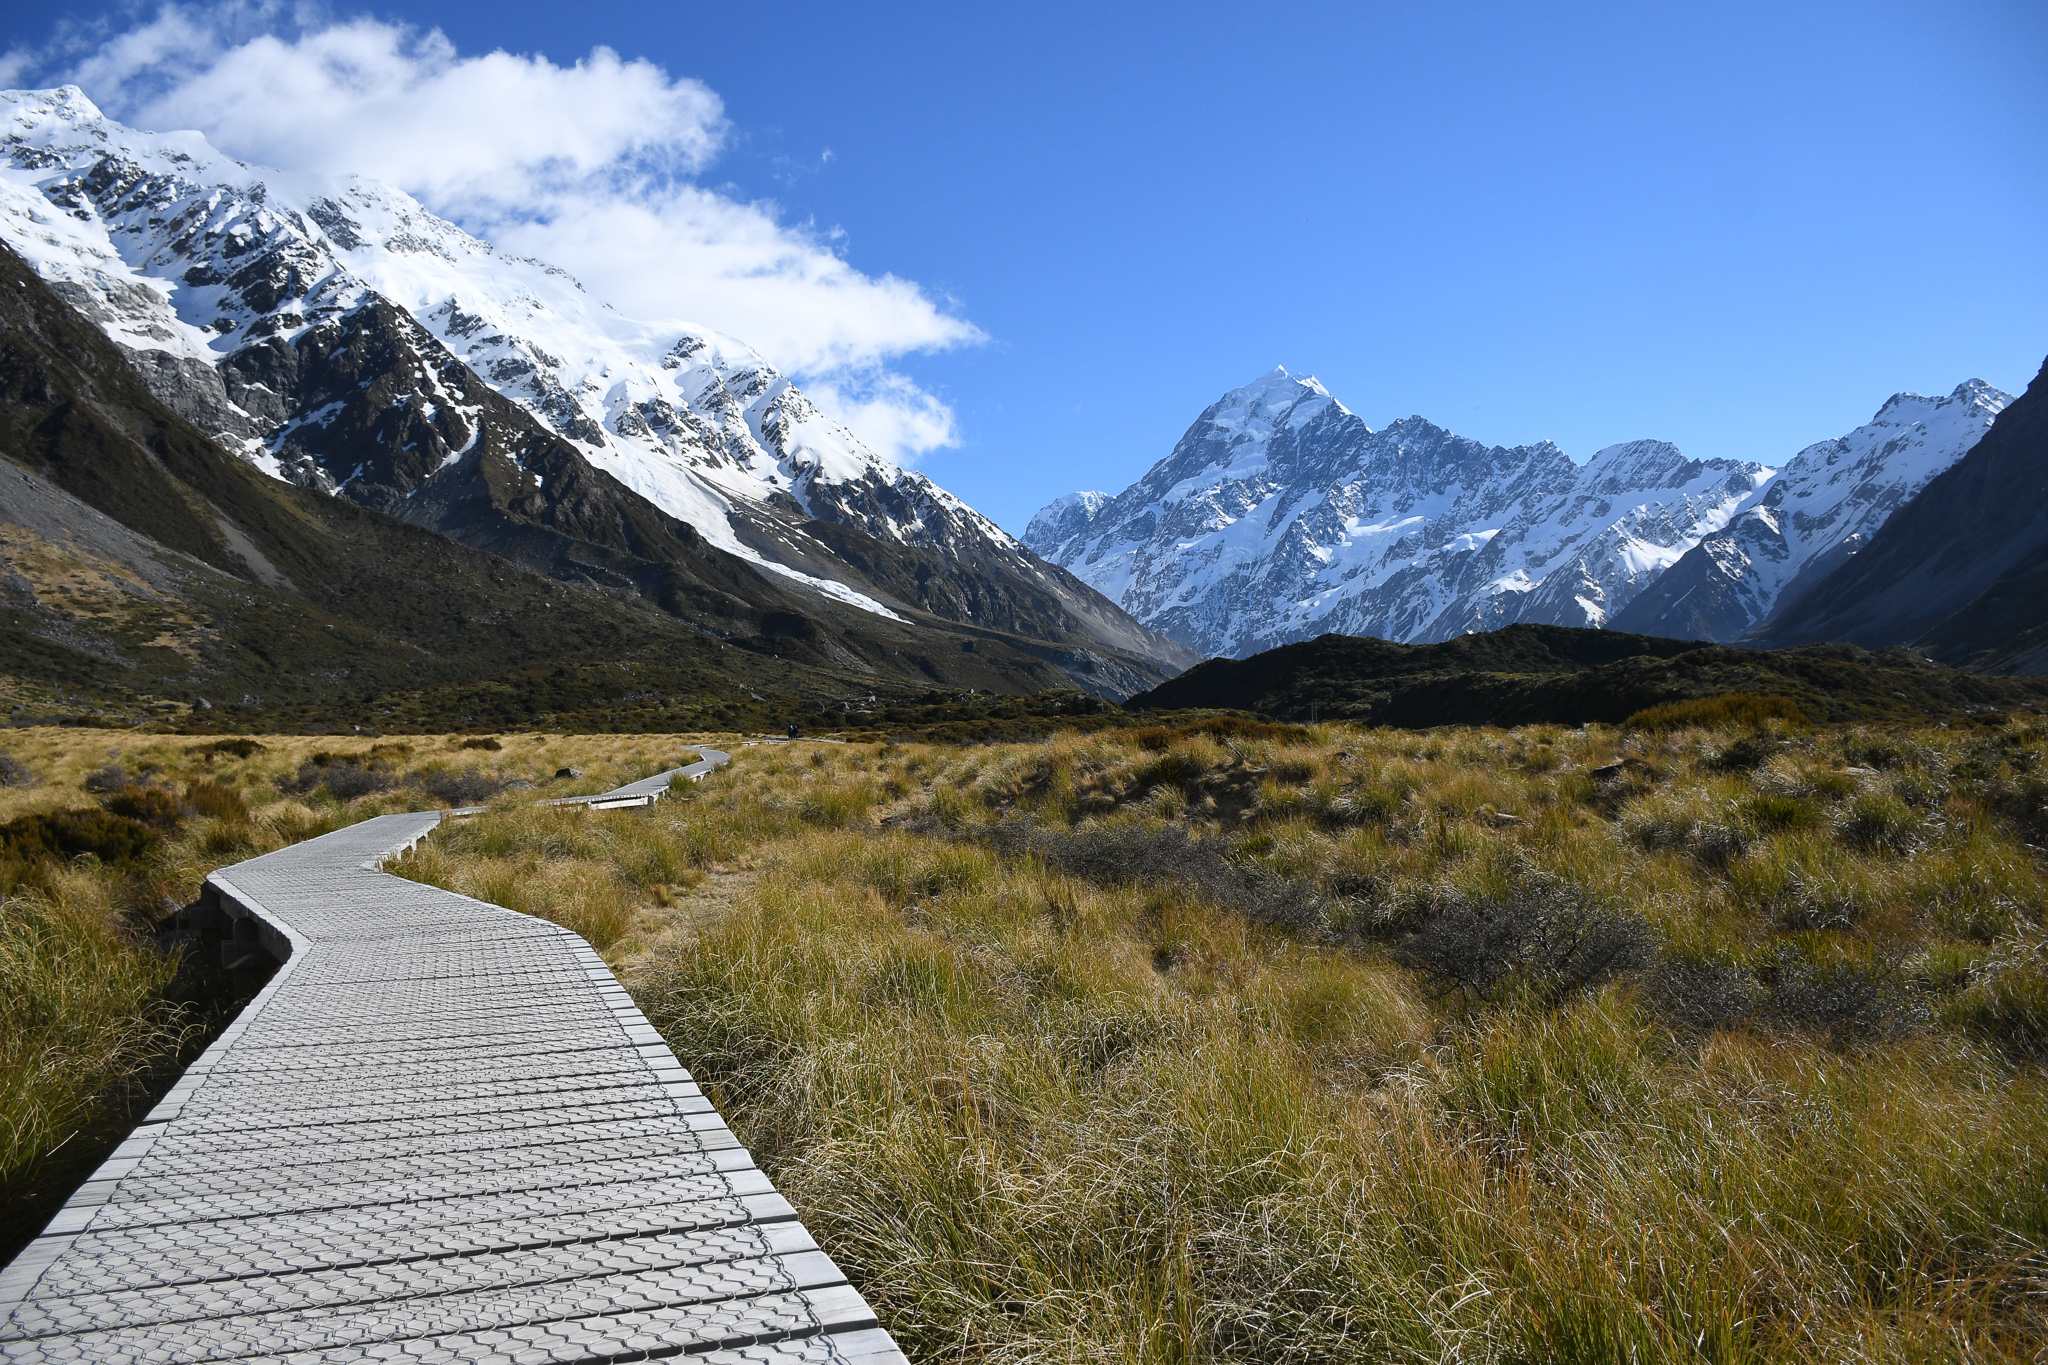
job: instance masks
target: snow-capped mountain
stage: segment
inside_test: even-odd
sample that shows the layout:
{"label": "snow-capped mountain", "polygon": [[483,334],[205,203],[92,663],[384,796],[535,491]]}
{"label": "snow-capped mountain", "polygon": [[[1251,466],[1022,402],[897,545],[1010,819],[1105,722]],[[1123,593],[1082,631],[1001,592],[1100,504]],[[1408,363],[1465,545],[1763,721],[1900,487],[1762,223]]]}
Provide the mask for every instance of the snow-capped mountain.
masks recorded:
{"label": "snow-capped mountain", "polygon": [[1891,397],[1869,423],[1841,437],[1801,449],[1737,514],[1730,524],[1689,551],[1611,623],[1616,629],[1729,642],[1759,626],[1858,551],[1898,508],[1974,448],[2012,397],[1974,378],[1939,399],[1904,392]]}
{"label": "snow-capped mountain", "polygon": [[1522,621],[1600,627],[1704,537],[1722,530],[1772,471],[1748,462],[1688,459],[1666,442],[1638,441],[1605,448],[1581,468],[1550,442],[1509,448],[1484,446],[1412,416],[1375,432],[1314,381],[1277,369],[1212,404],[1159,464],[1123,494],[1071,494],[1038,513],[1024,539],[1045,558],[1069,568],[1147,624],[1208,653],[1239,656],[1330,631],[1419,643]]}
{"label": "snow-capped mountain", "polygon": [[[194,133],[142,133],[106,118],[75,86],[48,91],[0,92],[0,238],[130,352],[160,398],[268,472],[457,533],[421,509],[454,501],[435,481],[477,480],[476,453],[489,444],[529,475],[526,502],[548,504],[553,488],[530,457],[555,437],[553,464],[596,469],[715,547],[806,591],[891,620],[910,610],[1068,645],[1100,645],[1178,664],[1187,652],[1149,633],[936,484],[872,452],[748,346],[699,327],[626,318],[549,264],[503,254],[378,181],[281,172],[234,161]],[[484,404],[485,388],[515,407]]]}

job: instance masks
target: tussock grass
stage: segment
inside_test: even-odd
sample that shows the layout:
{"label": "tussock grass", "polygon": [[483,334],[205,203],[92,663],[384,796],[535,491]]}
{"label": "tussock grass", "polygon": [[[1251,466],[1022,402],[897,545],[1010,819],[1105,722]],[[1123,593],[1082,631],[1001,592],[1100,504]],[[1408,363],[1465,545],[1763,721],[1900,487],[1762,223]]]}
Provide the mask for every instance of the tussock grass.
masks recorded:
{"label": "tussock grass", "polygon": [[553,918],[625,913],[608,950],[638,999],[914,1358],[1000,1360],[2038,1359],[2048,1348],[2048,977],[2038,807],[2048,734],[2026,723],[1959,731],[1817,730],[1781,720],[1658,729],[1394,732],[1322,727],[1168,727],[961,749],[890,744],[740,749],[734,767],[647,813],[495,811],[431,844],[432,878],[549,886]]}
{"label": "tussock grass", "polygon": [[[1009,1362],[1459,1359],[2039,1359],[2048,1348],[2048,952],[2043,935],[2048,733],[2032,723],[1905,732],[1818,729],[1778,719],[1646,729],[1397,732],[1212,723],[964,748],[880,743],[737,748],[733,767],[647,811],[536,810],[518,790],[428,841],[402,871],[568,924],[600,946],[769,1172],[915,1357]],[[404,755],[330,739],[162,761],[92,735],[101,752],[14,747],[42,784],[5,790],[21,814],[91,805],[82,780],[107,765],[179,798],[179,822],[136,871],[54,869],[26,889],[34,913],[9,911],[8,990],[70,1000],[35,943],[90,939],[121,963],[162,966],[134,936],[138,899],[192,885],[205,868],[419,797],[404,778],[430,764],[535,780],[572,763],[602,786],[661,767],[680,741],[501,738],[498,752],[415,738]],[[113,1093],[138,1058],[175,1051],[191,1017],[160,1008],[162,981],[103,967],[49,1056],[50,1096]],[[318,752],[395,781],[349,800],[296,777]],[[80,924],[59,918],[65,886],[103,897]]]}
{"label": "tussock grass", "polygon": [[119,908],[105,879],[88,870],[66,869],[50,873],[37,888],[8,898],[0,917],[0,1045],[0,1187],[11,1199],[22,1197],[43,1166],[106,1108],[125,1108],[132,1089],[181,1051],[197,1021],[168,997],[178,963],[172,955],[148,952]]}
{"label": "tussock grass", "polygon": [[1628,727],[1642,730],[1664,732],[1685,728],[1753,727],[1776,721],[1804,724],[1806,718],[1794,701],[1781,695],[1760,695],[1752,693],[1728,693],[1653,706],[1633,713],[1624,723]]}

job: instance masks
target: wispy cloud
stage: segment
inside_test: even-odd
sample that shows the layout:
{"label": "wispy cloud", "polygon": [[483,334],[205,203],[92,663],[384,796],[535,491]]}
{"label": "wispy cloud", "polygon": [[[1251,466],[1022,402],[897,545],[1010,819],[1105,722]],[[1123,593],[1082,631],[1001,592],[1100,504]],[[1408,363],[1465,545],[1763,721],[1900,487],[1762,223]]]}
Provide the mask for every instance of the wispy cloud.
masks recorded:
{"label": "wispy cloud", "polygon": [[832,234],[785,221],[774,202],[736,200],[694,179],[715,161],[728,133],[721,101],[708,86],[600,47],[568,66],[539,55],[461,54],[442,32],[256,0],[203,6],[167,5],[126,28],[64,29],[48,50],[0,55],[0,76],[7,84],[77,82],[108,114],[156,131],[195,127],[223,150],[254,163],[333,174],[361,173],[402,187],[433,209],[507,249],[562,265],[622,312],[649,319],[684,319],[736,336],[759,349],[876,449],[905,462],[956,439],[952,413],[890,365],[904,355],[979,342],[983,334],[912,281],[860,271],[836,251]]}

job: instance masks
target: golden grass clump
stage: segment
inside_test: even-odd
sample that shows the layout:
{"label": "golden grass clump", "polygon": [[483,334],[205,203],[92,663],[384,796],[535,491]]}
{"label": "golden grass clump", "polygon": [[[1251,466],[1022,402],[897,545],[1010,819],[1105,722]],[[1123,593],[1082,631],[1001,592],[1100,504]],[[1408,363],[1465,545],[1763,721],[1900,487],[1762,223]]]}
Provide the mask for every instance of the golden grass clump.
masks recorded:
{"label": "golden grass clump", "polygon": [[48,1156],[97,1118],[96,1108],[119,1103],[128,1089],[179,1052],[194,1022],[166,996],[178,964],[173,956],[146,951],[116,904],[104,879],[84,868],[53,871],[38,888],[8,897],[0,913],[0,1032],[0,1190],[8,1203],[23,1196]]}
{"label": "golden grass clump", "polygon": [[1656,705],[1636,712],[1623,723],[1630,728],[1654,732],[1666,732],[1688,728],[1756,727],[1774,721],[1800,725],[1807,723],[1805,715],[1791,699],[1780,695],[1762,695],[1747,693],[1732,693]]}

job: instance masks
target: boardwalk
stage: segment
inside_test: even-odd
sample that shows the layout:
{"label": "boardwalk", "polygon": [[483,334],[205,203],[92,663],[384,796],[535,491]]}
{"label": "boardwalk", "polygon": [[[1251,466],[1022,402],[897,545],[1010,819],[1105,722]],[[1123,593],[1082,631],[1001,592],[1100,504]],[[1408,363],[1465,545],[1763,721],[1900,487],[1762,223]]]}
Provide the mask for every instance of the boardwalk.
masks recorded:
{"label": "boardwalk", "polygon": [[207,894],[287,961],[266,988],[0,1279],[0,1360],[112,1362],[635,1361],[691,1353],[713,1362],[901,1362],[864,1301],[816,1245],[594,952],[577,937],[548,923],[374,870],[435,827],[439,813],[384,816],[215,873]]}

